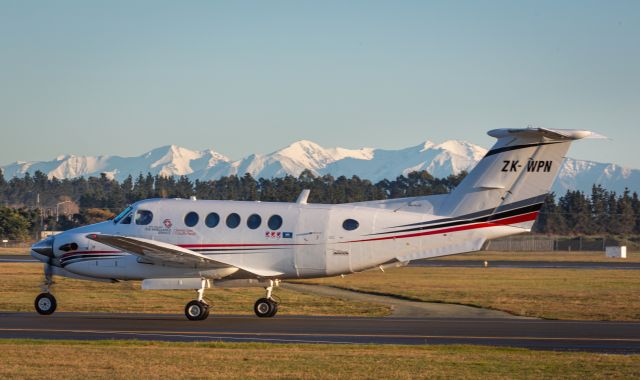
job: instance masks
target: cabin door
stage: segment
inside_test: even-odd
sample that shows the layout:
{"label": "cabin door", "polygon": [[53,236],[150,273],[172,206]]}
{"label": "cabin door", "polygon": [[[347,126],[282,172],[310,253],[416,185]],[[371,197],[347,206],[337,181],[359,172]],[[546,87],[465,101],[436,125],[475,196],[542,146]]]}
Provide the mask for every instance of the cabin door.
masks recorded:
{"label": "cabin door", "polygon": [[320,276],[326,273],[326,233],[329,214],[329,209],[307,208],[301,208],[299,215],[295,233],[295,265],[298,275],[307,277],[312,276]]}

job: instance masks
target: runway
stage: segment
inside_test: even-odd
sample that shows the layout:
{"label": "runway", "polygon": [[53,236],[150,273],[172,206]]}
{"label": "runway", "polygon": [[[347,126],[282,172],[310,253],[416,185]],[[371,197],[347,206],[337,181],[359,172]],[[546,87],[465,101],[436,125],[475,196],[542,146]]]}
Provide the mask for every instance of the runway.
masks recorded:
{"label": "runway", "polygon": [[28,255],[0,255],[0,263],[24,263],[33,262],[35,263],[40,262],[39,261]]}
{"label": "runway", "polygon": [[616,353],[640,353],[640,322],[562,321],[503,319],[435,318],[384,318],[279,316],[269,319],[262,319],[252,316],[211,315],[206,321],[187,321],[182,315],[57,313],[51,316],[40,316],[34,313],[0,313],[0,338],[63,339],[95,340],[100,339],[126,339],[176,341],[186,341],[269,342],[273,343],[390,344],[413,345],[448,344],[471,344],[518,347],[535,349],[592,351]]}

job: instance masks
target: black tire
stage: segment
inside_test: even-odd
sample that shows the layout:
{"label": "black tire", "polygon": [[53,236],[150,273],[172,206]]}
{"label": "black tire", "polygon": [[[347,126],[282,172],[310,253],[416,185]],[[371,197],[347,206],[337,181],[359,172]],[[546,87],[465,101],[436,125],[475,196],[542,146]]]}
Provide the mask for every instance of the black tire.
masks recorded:
{"label": "black tire", "polygon": [[199,320],[203,320],[207,318],[209,314],[209,305],[201,301],[193,300],[188,303],[185,308],[185,314],[188,319],[194,321]]}
{"label": "black tire", "polygon": [[36,311],[41,315],[48,315],[53,314],[57,307],[57,303],[55,297],[49,293],[40,293],[36,298],[34,304]]}
{"label": "black tire", "polygon": [[207,304],[205,304],[206,307],[205,312],[201,318],[201,320],[204,320],[208,318],[210,311],[210,306]]}
{"label": "black tire", "polygon": [[268,317],[272,317],[276,315],[278,310],[278,303],[272,300],[269,301],[272,303],[272,309]]}
{"label": "black tire", "polygon": [[261,318],[266,318],[271,317],[275,315],[277,311],[277,304],[275,301],[265,298],[258,299],[254,305],[254,311],[257,316]]}

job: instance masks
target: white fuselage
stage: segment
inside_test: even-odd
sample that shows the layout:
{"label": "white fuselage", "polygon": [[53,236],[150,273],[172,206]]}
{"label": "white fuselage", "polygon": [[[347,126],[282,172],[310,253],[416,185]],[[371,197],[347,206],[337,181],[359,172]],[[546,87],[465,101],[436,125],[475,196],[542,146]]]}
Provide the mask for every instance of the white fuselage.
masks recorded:
{"label": "white fuselage", "polygon": [[[517,223],[530,223],[537,213],[532,213],[504,223],[456,223],[452,225],[437,223],[436,227],[428,227],[430,222],[447,219],[419,212],[370,207],[354,204],[331,205],[288,203],[170,199],[154,199],[138,202],[132,206],[130,224],[123,219],[116,223],[112,220],[67,231],[56,236],[54,245],[55,265],[74,274],[94,278],[124,280],[138,280],[154,278],[198,277],[214,279],[256,277],[228,265],[194,264],[188,265],[150,263],[141,258],[88,239],[86,235],[94,233],[128,236],[152,240],[176,245],[241,268],[248,267],[282,273],[280,279],[330,276],[355,272],[385,264],[476,250],[487,239],[526,231]],[[136,215],[141,209],[152,213],[152,220],[141,220],[142,225],[136,223]],[[207,216],[216,212],[220,221],[213,227],[207,226]],[[234,213],[240,217],[240,223],[235,227],[227,225],[227,218]],[[281,217],[282,225],[270,229],[269,220],[274,214]],[[187,225],[186,215],[193,212],[198,215],[197,222],[191,226]],[[348,218],[357,221],[357,228],[348,231],[343,225]],[[75,249],[64,251],[59,248],[72,243],[79,245]],[[250,215],[259,215],[251,219],[253,223],[248,223]]]}

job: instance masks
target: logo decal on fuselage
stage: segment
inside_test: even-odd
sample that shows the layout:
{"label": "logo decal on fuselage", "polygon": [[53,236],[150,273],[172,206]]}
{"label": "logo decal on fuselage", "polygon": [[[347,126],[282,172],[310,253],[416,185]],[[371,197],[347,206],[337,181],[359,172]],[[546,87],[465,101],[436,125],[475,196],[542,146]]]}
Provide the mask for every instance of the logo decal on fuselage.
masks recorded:
{"label": "logo decal on fuselage", "polygon": [[265,231],[265,238],[270,240],[289,239],[293,238],[293,233],[291,232],[285,232],[269,231]]}

